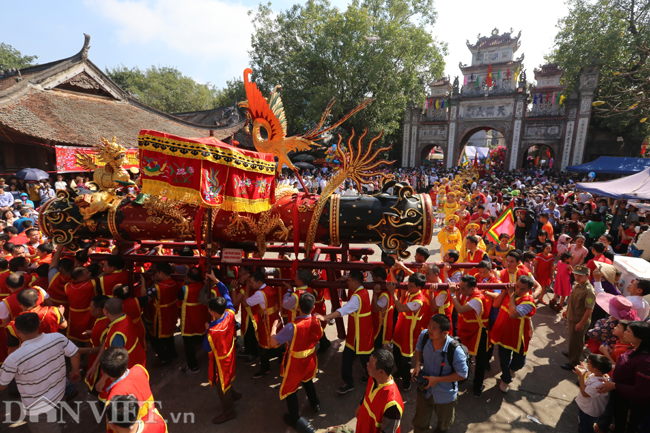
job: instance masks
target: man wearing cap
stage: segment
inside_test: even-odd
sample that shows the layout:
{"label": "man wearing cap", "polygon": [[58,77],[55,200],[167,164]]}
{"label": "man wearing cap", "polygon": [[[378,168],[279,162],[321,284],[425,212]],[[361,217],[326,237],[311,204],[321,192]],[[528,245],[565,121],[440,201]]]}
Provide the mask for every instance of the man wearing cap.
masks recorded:
{"label": "man wearing cap", "polygon": [[456,224],[459,220],[459,215],[451,214],[445,218],[447,225],[436,235],[441,246],[441,257],[444,257],[446,250],[453,249],[460,251],[462,246],[462,236],[459,230],[456,226]]}
{"label": "man wearing cap", "polygon": [[14,200],[13,195],[8,191],[4,188],[6,188],[5,184],[5,180],[4,178],[0,178],[0,208],[9,207],[13,206]]}
{"label": "man wearing cap", "polygon": [[575,280],[568,302],[568,306],[563,315],[568,320],[568,351],[563,351],[563,354],[568,357],[569,362],[561,365],[562,369],[573,371],[574,367],[580,363],[585,342],[585,336],[591,322],[591,316],[595,306],[596,297],[594,288],[589,281],[590,270],[586,266],[580,265],[575,267],[573,273]]}

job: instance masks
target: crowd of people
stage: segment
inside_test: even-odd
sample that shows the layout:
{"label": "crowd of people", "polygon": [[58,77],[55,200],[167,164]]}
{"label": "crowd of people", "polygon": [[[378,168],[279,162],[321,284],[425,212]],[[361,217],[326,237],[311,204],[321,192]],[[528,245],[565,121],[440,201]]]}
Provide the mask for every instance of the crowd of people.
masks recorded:
{"label": "crowd of people", "polygon": [[[279,398],[287,403],[286,424],[306,432],[310,428],[299,412],[298,390],[302,386],[315,413],[322,409],[314,379],[318,372],[318,354],[333,349],[324,329],[339,320],[347,320],[347,335],[341,355],[341,385],[336,392],[343,395],[355,390],[354,359],[360,358],[365,396],[356,406],[357,432],[398,432],[403,421],[403,393],[416,392],[413,422],[415,433],[434,431],[446,432],[454,423],[460,385],[472,374],[471,395],[483,397],[484,379],[496,351],[500,373],[499,390],[506,394],[524,366],[534,330],[532,319],[540,307],[567,319],[567,361],[562,368],[576,372],[579,383],[580,432],[607,432],[611,425],[618,432],[648,431],[650,419],[644,411],[650,401],[650,340],[649,307],[650,281],[635,281],[622,286],[614,255],[638,255],[637,237],[647,229],[645,216],[632,202],[597,198],[577,190],[566,174],[536,169],[515,172],[452,170],[424,167],[413,169],[392,169],[397,179],[430,196],[438,212],[440,257],[423,247],[416,248],[413,265],[390,256],[371,271],[352,270],[339,276],[347,284],[347,300],[342,307],[328,312],[330,290],[310,288],[310,283],[325,276],[301,267],[290,276],[290,265],[285,269],[224,266],[209,270],[166,262],[143,263],[128,271],[120,254],[112,254],[110,245],[96,244],[75,253],[55,245],[39,231],[35,207],[55,194],[47,182],[0,181],[1,201],[8,193],[14,201],[0,202],[4,223],[0,241],[4,254],[0,259],[0,363],[0,386],[21,397],[29,415],[28,424],[32,432],[59,431],[48,415],[50,408],[31,405],[43,396],[55,403],[76,399],[81,376],[91,393],[107,404],[108,427],[116,431],[163,432],[166,428],[149,386],[147,348],[154,349],[157,365],[169,365],[178,357],[174,334],[180,331],[186,362],[182,374],[201,374],[198,351],[209,353],[208,378],[219,398],[221,411],[211,422],[219,425],[236,417],[235,404],[243,395],[235,389],[236,364],[260,365],[253,378],[263,380],[271,371],[270,358],[283,357]],[[516,215],[514,232],[491,237],[487,231],[510,204]],[[326,188],[330,174],[318,172],[306,177],[305,186],[317,194]],[[162,255],[193,255],[189,247],[180,252],[158,247],[148,253]],[[338,193],[356,196],[355,184],[347,182]],[[301,188],[300,183],[285,174],[278,183]],[[60,177],[54,187],[83,186],[83,177],[71,185]],[[107,253],[102,261],[89,260],[90,251]],[[361,194],[380,190],[380,184],[370,184]],[[293,283],[273,284],[276,277],[293,279]],[[456,263],[473,263],[473,267],[455,267]],[[349,262],[362,262],[362,257],[350,256]],[[70,358],[67,377],[65,357]]]}

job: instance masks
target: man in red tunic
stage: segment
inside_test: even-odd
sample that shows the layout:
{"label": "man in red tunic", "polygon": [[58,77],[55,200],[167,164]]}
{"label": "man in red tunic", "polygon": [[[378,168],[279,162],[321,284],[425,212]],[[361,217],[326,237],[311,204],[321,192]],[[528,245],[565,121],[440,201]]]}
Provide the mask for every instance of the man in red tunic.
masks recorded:
{"label": "man in red tunic", "polygon": [[[489,257],[485,251],[479,248],[478,249],[479,238],[475,236],[466,236],[466,245],[467,249],[466,256],[466,263],[478,263],[484,260],[488,260],[489,262]],[[471,275],[476,277],[478,273],[478,269],[472,268],[467,271],[467,275]]]}
{"label": "man in red tunic", "polygon": [[141,406],[138,413],[137,419],[147,422],[152,413],[155,408],[153,395],[150,387],[148,371],[141,365],[137,364],[129,367],[129,352],[123,347],[117,347],[113,346],[106,349],[101,356],[99,363],[101,369],[108,377],[111,381],[111,385],[107,387],[107,394],[105,404],[109,405],[111,401],[117,396],[122,395],[132,395],[136,397]]}
{"label": "man in red tunic", "polygon": [[258,268],[250,277],[247,284],[247,290],[245,298],[242,304],[245,307],[254,307],[258,311],[257,318],[257,338],[259,346],[258,351],[260,355],[260,371],[254,374],[253,378],[258,379],[270,373],[270,361],[272,350],[276,348],[272,343],[270,338],[271,326],[278,320],[280,320],[281,306],[279,302],[276,289],[266,285],[266,275]]}
{"label": "man in red tunic", "polygon": [[118,284],[128,284],[129,280],[128,273],[124,270],[125,264],[124,259],[118,255],[108,255],[104,261],[104,270],[102,274],[99,278],[99,287],[101,291],[101,294],[111,297],[113,296],[113,289]]}
{"label": "man in red tunic", "polygon": [[[373,289],[372,309],[373,327],[375,334],[375,341],[374,348],[379,349],[392,342],[394,327],[394,305],[393,298],[388,290],[382,289],[380,285],[376,284]],[[377,266],[372,272],[373,282],[378,283],[385,283],[388,276],[386,270],[382,267]]]}
{"label": "man in red tunic", "polygon": [[258,309],[245,306],[243,302],[246,296],[248,281],[253,271],[250,267],[240,267],[238,271],[238,279],[232,283],[234,285],[236,281],[239,287],[231,292],[232,302],[236,313],[241,312],[241,326],[240,330],[244,343],[244,348],[238,351],[238,355],[243,356],[245,365],[250,365],[259,360],[259,354],[257,336],[256,337],[258,319],[257,315]]}
{"label": "man in red tunic", "polygon": [[362,404],[357,408],[356,413],[357,422],[355,432],[362,433],[401,432],[400,422],[404,408],[404,404],[400,392],[391,375],[393,369],[395,365],[391,353],[383,348],[374,351],[370,357],[367,368],[370,377]]}
{"label": "man in red tunic", "polygon": [[[84,333],[90,336],[89,342],[91,346],[79,348],[79,352],[81,355],[88,354],[88,365],[92,367],[102,346],[102,338],[111,321],[105,316],[103,311],[105,303],[109,298],[103,295],[98,295],[91,300],[90,309],[90,314],[95,320],[95,321],[91,330]],[[88,386],[90,391],[94,390],[99,374],[99,370],[97,369],[92,377],[86,377],[85,381]]]}
{"label": "man in red tunic", "polygon": [[75,267],[71,274],[72,281],[68,282],[65,286],[65,293],[68,300],[68,307],[69,311],[68,320],[67,337],[73,341],[85,343],[89,341],[89,335],[84,335],[85,331],[92,328],[94,320],[90,313],[90,304],[93,297],[96,296],[96,286],[91,273],[86,267]]}
{"label": "man in red tunic", "polygon": [[[61,312],[57,307],[45,306],[41,305],[44,299],[42,290],[30,288],[21,290],[16,294],[16,299],[19,304],[22,311],[18,315],[26,313],[37,313],[40,321],[39,332],[45,334],[54,333],[67,327],[67,323]],[[19,347],[22,343],[15,326],[15,318],[7,326],[7,343],[8,353],[11,353]]]}
{"label": "man in red tunic", "polygon": [[365,371],[374,346],[374,335],[371,300],[368,291],[362,286],[364,279],[364,274],[358,270],[353,270],[348,273],[347,282],[348,290],[351,295],[347,303],[336,311],[323,317],[318,317],[322,322],[348,315],[348,322],[346,344],[342,356],[342,377],[345,384],[336,391],[340,394],[345,394],[354,390],[353,365],[354,358],[358,355]]}
{"label": "man in red tunic", "polygon": [[231,300],[227,290],[223,290],[225,286],[219,287],[219,296],[208,300],[208,307],[212,320],[209,325],[203,346],[204,351],[208,352],[210,357],[209,381],[212,386],[216,386],[217,393],[222,405],[222,413],[212,420],[212,424],[221,424],[236,417],[236,413],[233,409],[233,402],[241,399],[242,395],[234,390],[232,383],[235,377],[235,352],[234,347],[236,335],[235,316]]}
{"label": "man in red tunic", "polygon": [[[488,332],[489,311],[485,297],[477,288],[477,281],[475,277],[470,275],[464,275],[458,286],[454,283],[449,283],[449,289],[452,294],[451,299],[455,309],[458,313],[458,336],[460,340],[468,349],[469,353],[475,357],[474,394],[476,398],[481,397],[484,377],[488,360],[489,337]],[[456,291],[460,293],[456,297]]]}
{"label": "man in red tunic", "polygon": [[67,307],[68,301],[65,292],[65,286],[71,279],[70,275],[74,267],[74,260],[67,258],[61,258],[64,249],[64,245],[59,245],[50,264],[48,276],[49,280],[49,285],[47,291],[51,298],[53,305]]}
{"label": "man in red tunic", "polygon": [[[145,317],[149,324],[149,335],[151,344],[158,356],[161,365],[166,365],[171,364],[173,358],[177,357],[177,353],[174,340],[174,334],[178,317],[178,312],[177,299],[180,288],[179,284],[172,278],[172,266],[168,263],[160,262],[155,264],[154,285],[146,290],[142,295],[146,294],[150,299],[145,309]],[[146,289],[143,285],[142,290]]]}
{"label": "man in red tunic", "polygon": [[420,273],[414,273],[408,277],[408,289],[406,297],[403,304],[395,294],[395,287],[394,283],[388,283],[387,288],[391,295],[398,314],[397,320],[393,336],[393,355],[397,369],[397,374],[402,378],[404,391],[409,391],[411,384],[411,378],[410,373],[411,363],[411,359],[415,351],[418,336],[421,330],[421,324],[422,312],[425,302],[425,295],[421,292],[426,283],[426,276]]}
{"label": "man in red tunic", "polygon": [[502,373],[499,387],[502,392],[506,393],[513,378],[514,373],[522,368],[525,364],[527,351],[532,334],[532,324],[531,320],[536,311],[535,302],[531,293],[534,286],[534,280],[529,276],[524,275],[519,277],[516,283],[510,283],[507,291],[503,290],[493,303],[494,307],[499,308],[499,314],[490,333],[491,342],[498,345],[500,364]]}
{"label": "man in red tunic", "polygon": [[285,294],[283,295],[282,306],[285,311],[287,311],[287,323],[292,323],[298,314],[299,300],[303,293],[311,292],[307,286],[314,278],[313,273],[306,269],[302,268],[297,270],[294,277],[295,289],[290,285],[286,283],[284,285]]}
{"label": "man in red tunic", "polygon": [[305,292],[299,298],[297,316],[278,333],[276,331],[278,323],[274,324],[271,334],[271,341],[275,344],[281,345],[286,343],[288,345],[284,357],[281,374],[283,379],[280,389],[280,399],[286,399],[289,413],[284,415],[285,423],[295,428],[299,417],[299,405],[297,393],[298,388],[302,385],[314,410],[319,413],[320,403],[313,383],[313,379],[318,371],[318,361],[315,350],[323,332],[319,320],[311,314],[315,304],[315,298],[313,294]]}
{"label": "man in red tunic", "polygon": [[188,271],[185,277],[185,284],[178,293],[178,299],[182,301],[181,306],[181,333],[183,341],[187,365],[180,370],[185,373],[197,373],[200,371],[196,354],[196,347],[202,344],[205,333],[205,324],[209,322],[210,317],[207,306],[202,304],[199,300],[199,296],[205,284],[212,286],[211,282],[204,283],[200,269],[196,267],[192,267]]}

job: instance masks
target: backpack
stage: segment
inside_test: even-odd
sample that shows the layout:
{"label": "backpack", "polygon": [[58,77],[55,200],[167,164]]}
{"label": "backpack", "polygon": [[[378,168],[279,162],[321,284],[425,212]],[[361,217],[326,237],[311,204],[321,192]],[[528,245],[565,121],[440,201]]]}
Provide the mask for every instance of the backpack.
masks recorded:
{"label": "backpack", "polygon": [[[450,337],[453,339],[449,343],[445,355],[447,362],[450,362],[451,372],[452,375],[455,371],[453,363],[454,355],[455,351],[459,346],[465,354],[468,371],[471,363],[469,352],[466,346],[462,344],[458,337]],[[429,336],[425,329],[423,340],[423,347],[425,346],[430,337]],[[442,371],[445,364],[444,361],[440,368],[439,376],[442,376]],[[457,381],[457,383],[462,384],[468,379],[466,378],[461,380]],[[453,387],[452,389],[456,390],[456,382],[453,382]]]}

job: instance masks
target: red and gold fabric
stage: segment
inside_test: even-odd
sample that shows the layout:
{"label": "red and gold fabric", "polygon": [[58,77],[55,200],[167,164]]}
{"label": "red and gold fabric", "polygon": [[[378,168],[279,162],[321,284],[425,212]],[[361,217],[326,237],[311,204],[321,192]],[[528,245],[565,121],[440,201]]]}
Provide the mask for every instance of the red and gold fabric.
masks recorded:
{"label": "red and gold fabric", "polygon": [[202,138],[185,138],[150,130],[141,130],[139,137],[139,153],[141,165],[142,193],[154,194],[204,207],[219,207],[223,210],[231,211],[257,213],[269,210],[274,202],[276,165],[273,155],[237,148],[210,137]]}
{"label": "red and gold fabric", "polygon": [[498,316],[490,332],[490,338],[492,342],[517,353],[521,351],[523,344],[523,355],[526,355],[530,343],[531,320],[536,312],[536,308],[534,298],[529,294],[525,296],[516,298],[515,302],[516,306],[523,305],[531,305],[532,311],[525,316],[519,316],[516,318],[511,318],[509,313],[510,297],[507,293],[500,308]]}
{"label": "red and gold fabric", "polygon": [[99,278],[99,285],[101,290],[100,294],[108,296],[113,298],[113,291],[114,287],[118,284],[123,284],[128,285],[129,281],[128,273],[124,270],[119,270],[121,271],[116,271],[110,274],[104,275]]}
{"label": "red and gold fabric", "polygon": [[316,317],[312,316],[304,317],[294,318],[293,323],[293,338],[289,347],[285,353],[281,373],[283,379],[280,389],[280,398],[281,400],[293,393],[298,389],[302,382],[306,382],[314,378],[318,370],[318,360],[315,353],[316,346],[323,334],[320,322]]}
{"label": "red and gold fabric", "polygon": [[155,284],[156,292],[155,298],[151,299],[146,307],[145,316],[151,325],[149,331],[154,337],[161,338],[172,337],[175,331],[178,315],[177,297],[179,289],[178,283],[171,278],[165,280]]}
{"label": "red and gold fabric", "polygon": [[[92,328],[90,339],[89,343],[92,348],[100,347],[102,338],[104,336],[109,324],[110,324],[110,320],[106,317],[101,317],[96,320]],[[85,378],[85,381],[91,391],[93,390],[94,386],[99,375],[99,367],[91,379]],[[90,353],[89,356],[88,365],[91,366],[93,365],[99,353]]]}
{"label": "red and gold fabric", "polygon": [[[446,289],[439,288],[434,291],[433,295],[434,301],[436,297],[444,292],[447,294],[445,304],[437,308],[436,314],[443,314],[448,317],[450,321],[452,321],[453,305],[450,298],[449,291]],[[427,324],[428,326],[428,321]]]}
{"label": "red and gold fabric", "polygon": [[[391,376],[389,381],[380,385],[375,384],[373,378],[369,378],[366,391],[363,402],[359,409],[355,432],[362,433],[382,433],[383,413],[391,407],[396,406],[401,414],[403,414],[404,404],[399,389]],[[401,426],[397,428],[397,433],[401,433]]]}
{"label": "red and gold fabric", "polygon": [[530,272],[526,267],[519,263],[517,270],[514,274],[510,273],[507,268],[503,269],[499,272],[499,280],[504,283],[514,283],[518,280],[520,276],[533,276]]}
{"label": "red and gold fabric", "polygon": [[[479,317],[473,308],[466,312],[458,314],[457,334],[461,342],[468,348],[468,352],[472,355],[476,355],[480,341],[481,333],[483,328],[487,329],[489,320],[489,311],[485,296],[476,290],[473,294],[467,297],[463,296],[459,296],[459,301],[462,306],[473,300],[478,300],[482,306],[482,313]],[[489,334],[488,341],[489,343]]]}
{"label": "red and gold fabric", "polygon": [[138,334],[132,320],[126,314],[107,325],[106,338],[104,344],[105,348],[110,347],[112,342],[116,335],[121,335],[124,340],[124,348],[129,352],[129,368],[135,365],[140,364],[146,367],[146,354],[139,341]]}
{"label": "red and gold fabric", "polygon": [[58,306],[62,305],[66,307],[66,312],[67,310],[68,300],[65,294],[65,285],[71,281],[71,277],[63,275],[59,272],[57,272],[50,282],[49,286],[47,291],[54,306]]}
{"label": "red and gold fabric", "polygon": [[358,310],[348,316],[348,330],[346,338],[346,346],[353,350],[357,354],[370,354],[374,349],[374,331],[372,313],[372,307],[368,291],[362,285],[353,293],[352,297],[357,297],[359,306]]}
{"label": "red and gold fabric", "polygon": [[151,416],[148,416],[146,420],[142,420],[139,424],[137,428],[133,433],[168,433],[167,425],[165,421],[156,408],[154,408]]}
{"label": "red and gold fabric", "polygon": [[327,291],[324,289],[307,288],[307,291],[315,296],[315,303],[314,307],[313,312],[317,314],[326,315],[325,292]]}
{"label": "red and gold fabric", "polygon": [[211,348],[209,370],[209,379],[211,386],[214,386],[213,379],[217,376],[220,383],[221,388],[224,393],[230,388],[235,377],[235,341],[236,335],[235,316],[233,311],[226,310],[222,320],[207,331],[207,337]]}
{"label": "red and gold fabric", "polygon": [[128,298],[125,300],[123,300],[123,312],[132,320],[137,332],[137,335],[140,343],[146,352],[147,347],[146,338],[146,329],[143,322],[142,317],[142,310],[138,301],[136,298]]}
{"label": "red and gold fabric", "polygon": [[105,401],[106,405],[116,396],[121,395],[134,395],[139,403],[140,407],[138,414],[138,420],[148,421],[150,411],[155,410],[155,404],[149,381],[149,375],[144,366],[138,364],[133,366],[128,369],[124,376],[123,376],[111,384]]}
{"label": "red and gold fabric", "polygon": [[[478,265],[486,255],[485,249],[477,248],[473,253],[469,250],[466,250],[466,256],[463,262],[468,263],[475,263]],[[478,268],[473,268],[466,270],[466,275],[471,275],[476,277],[478,274]]]}
{"label": "red and gold fabric", "polygon": [[68,319],[68,326],[66,330],[66,336],[70,339],[81,342],[89,342],[90,336],[84,336],[83,333],[92,327],[94,320],[90,313],[90,306],[92,298],[96,295],[96,285],[94,280],[90,280],[82,283],[75,283],[73,280],[65,285],[65,293],[69,303],[68,308],[69,312]]}
{"label": "red and gold fabric", "polygon": [[[17,295],[26,288],[21,288],[5,298],[1,301],[5,304],[10,315],[10,319],[13,320],[23,311],[21,306],[17,299]],[[45,299],[45,291],[40,288],[35,288],[38,292],[37,306],[42,304]]]}
{"label": "red and gold fabric", "polygon": [[373,321],[374,337],[375,341],[381,331],[381,340],[382,344],[389,344],[393,340],[394,316],[393,312],[394,308],[394,300],[388,291],[384,291],[379,295],[378,301],[382,298],[387,298],[387,306],[385,310],[377,312],[372,312]]}
{"label": "red and gold fabric", "polygon": [[275,321],[279,321],[280,325],[278,332],[282,327],[282,322],[280,319],[280,304],[277,297],[277,292],[274,287],[266,286],[261,289],[265,302],[265,308],[262,308],[260,304],[256,306],[257,314],[257,325],[256,329],[257,333],[257,339],[259,344],[262,348],[269,349],[273,348],[270,341],[270,333],[271,327]]}
{"label": "red and gold fabric", "polygon": [[413,356],[418,336],[421,330],[422,310],[425,304],[425,297],[421,291],[413,294],[409,293],[404,305],[414,302],[420,305],[419,309],[415,311],[410,310],[407,312],[399,312],[393,336],[393,344],[397,346],[403,356],[408,357]]}
{"label": "red and gold fabric", "polygon": [[181,336],[188,336],[205,335],[205,324],[210,322],[210,315],[207,306],[199,303],[199,295],[204,284],[200,282],[194,282],[183,287],[184,297],[181,307]]}

